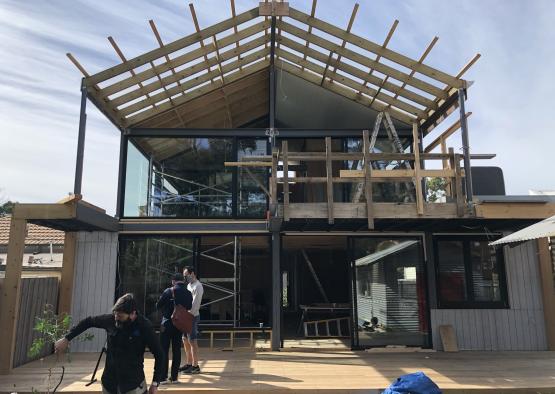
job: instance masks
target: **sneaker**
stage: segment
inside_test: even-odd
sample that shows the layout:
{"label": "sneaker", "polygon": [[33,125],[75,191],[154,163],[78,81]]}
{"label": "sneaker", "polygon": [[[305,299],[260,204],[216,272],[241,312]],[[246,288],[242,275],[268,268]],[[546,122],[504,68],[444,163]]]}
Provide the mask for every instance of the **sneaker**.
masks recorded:
{"label": "sneaker", "polygon": [[189,369],[193,367],[192,366],[191,364],[188,364],[184,365],[180,367],[179,367],[178,371],[180,372],[184,372],[184,371]]}
{"label": "sneaker", "polygon": [[160,381],[159,384],[162,385],[166,385],[170,383],[171,382],[166,379],[164,379]]}
{"label": "sneaker", "polygon": [[191,365],[187,365],[186,368],[181,369],[180,367],[180,372],[183,374],[191,374],[194,367]]}
{"label": "sneaker", "polygon": [[200,374],[201,372],[200,368],[197,364],[197,366],[190,366],[192,367],[188,369],[184,371],[183,370],[183,374]]}

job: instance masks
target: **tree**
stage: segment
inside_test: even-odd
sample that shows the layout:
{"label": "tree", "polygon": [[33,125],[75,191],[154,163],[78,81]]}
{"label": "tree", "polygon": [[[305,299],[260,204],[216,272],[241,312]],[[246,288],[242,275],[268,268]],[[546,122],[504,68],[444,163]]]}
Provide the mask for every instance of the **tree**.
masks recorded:
{"label": "tree", "polygon": [[11,214],[14,206],[16,202],[13,202],[9,200],[0,204],[0,216],[4,216],[9,215]]}
{"label": "tree", "polygon": [[430,202],[440,202],[445,201],[446,194],[447,182],[445,178],[435,177],[427,178],[426,184],[427,186],[427,200]]}

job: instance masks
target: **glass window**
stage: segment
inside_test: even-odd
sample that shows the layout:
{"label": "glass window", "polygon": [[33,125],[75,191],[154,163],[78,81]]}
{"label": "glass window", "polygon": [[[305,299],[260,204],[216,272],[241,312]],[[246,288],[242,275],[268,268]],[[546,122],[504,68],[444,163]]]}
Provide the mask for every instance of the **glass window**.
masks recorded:
{"label": "glass window", "polygon": [[182,271],[185,266],[195,266],[200,280],[203,284],[204,294],[200,311],[202,324],[217,324],[254,326],[260,323],[269,324],[271,308],[271,250],[268,236],[201,236],[197,237],[148,235],[143,237],[135,236],[121,236],[120,241],[120,257],[118,267],[118,276],[117,297],[131,291],[138,301],[140,311],[155,324],[159,324],[161,317],[154,307],[164,289],[170,286],[172,273]]}
{"label": "glass window", "polygon": [[[264,217],[267,209],[267,196],[263,188],[268,189],[268,169],[263,167],[238,167],[238,194],[237,198],[238,210],[238,216],[251,218],[256,217]],[[267,154],[267,139],[238,139],[237,161],[242,161],[243,157],[256,156],[263,156]]]}
{"label": "glass window", "polygon": [[124,215],[130,217],[148,216],[147,208],[149,169],[150,167],[148,158],[140,152],[134,144],[129,143],[127,153],[126,175],[125,182],[125,192]]}
{"label": "glass window", "polygon": [[226,167],[225,162],[234,162],[248,156],[266,155],[267,139],[211,138],[134,137],[129,140],[127,158],[124,207],[124,217],[133,217],[220,218],[235,217],[264,218],[267,207],[267,197],[264,191],[268,184],[268,172],[266,168],[244,168]]}
{"label": "glass window", "polygon": [[502,249],[491,247],[487,244],[492,240],[485,237],[465,236],[456,237],[436,237],[435,244],[439,301],[440,306],[449,307],[486,308],[508,307],[505,285],[503,257]]}
{"label": "glass window", "polygon": [[464,259],[463,246],[463,242],[454,240],[438,242],[437,247],[437,252],[439,257],[438,272],[439,272],[438,285],[441,299],[450,302],[461,302],[467,300]]}

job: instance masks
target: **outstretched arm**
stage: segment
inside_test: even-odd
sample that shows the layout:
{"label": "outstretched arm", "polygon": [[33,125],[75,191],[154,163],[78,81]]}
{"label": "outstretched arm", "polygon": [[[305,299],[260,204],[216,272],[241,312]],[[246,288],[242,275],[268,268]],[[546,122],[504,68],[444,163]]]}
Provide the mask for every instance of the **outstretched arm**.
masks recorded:
{"label": "outstretched arm", "polygon": [[55,352],[57,353],[62,352],[67,349],[69,343],[72,339],[76,337],[90,328],[98,328],[107,329],[113,324],[114,318],[111,314],[105,314],[107,315],[91,316],[86,318],[82,320],[75,326],[62,338],[55,342]]}

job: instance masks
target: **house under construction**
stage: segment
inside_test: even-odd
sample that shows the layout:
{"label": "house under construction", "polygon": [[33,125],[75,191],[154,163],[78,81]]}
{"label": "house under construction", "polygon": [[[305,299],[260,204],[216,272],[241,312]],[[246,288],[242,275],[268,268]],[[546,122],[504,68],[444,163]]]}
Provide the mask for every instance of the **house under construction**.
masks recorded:
{"label": "house under construction", "polygon": [[[547,243],[531,241],[512,247],[493,248],[487,244],[502,236],[555,213],[555,199],[548,196],[506,196],[501,169],[481,164],[496,155],[471,152],[465,107],[470,82],[462,78],[480,55],[476,56],[456,74],[448,74],[425,62],[438,37],[414,60],[387,47],[398,24],[396,20],[382,42],[375,42],[350,32],[359,7],[355,5],[347,26],[339,27],[316,17],[316,0],[308,14],[281,2],[264,2],[240,14],[231,0],[231,18],[202,29],[190,4],[195,31],[173,42],[164,42],[152,20],[150,25],[159,47],[128,60],[113,38],[109,39],[122,63],[92,75],[71,54],[67,54],[83,75],[74,199],[58,204],[20,204],[15,208],[12,224],[12,240],[20,236],[27,221],[67,231],[58,311],[69,311],[76,318],[103,312],[121,293],[134,292],[146,317],[158,322],[155,302],[174,272],[193,264],[206,288],[200,320],[203,331],[260,329],[272,333],[272,348],[277,350],[287,338],[346,338],[354,349],[378,346],[401,345],[442,349],[440,326],[453,326],[459,348],[489,350],[555,350],[554,299],[553,269]],[[93,103],[121,133],[117,210],[115,219],[80,200],[85,134],[87,101]],[[17,249],[14,245],[4,282],[18,285]],[[7,329],[16,330],[17,307],[10,316],[2,312],[0,323]],[[97,351],[102,345],[101,335],[94,342],[77,344],[78,349]],[[447,138],[460,134],[462,153],[446,145]],[[436,139],[424,145],[424,138],[437,128],[443,130]],[[460,116],[452,126],[441,122],[454,111]],[[3,305],[18,305],[16,295],[3,297]],[[439,192],[430,189],[432,178],[441,186]]]}

